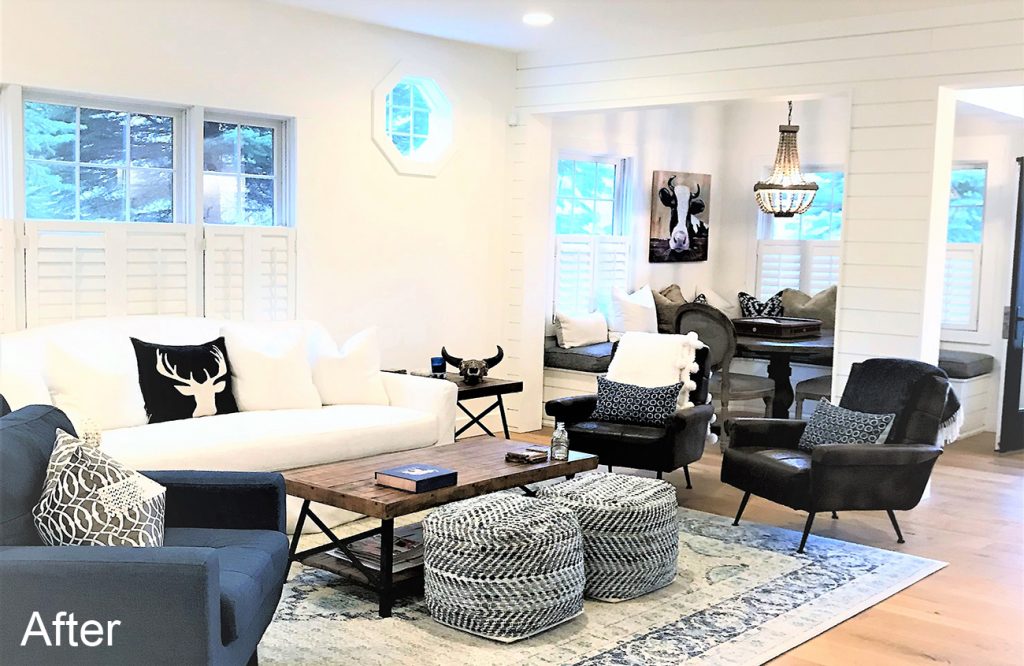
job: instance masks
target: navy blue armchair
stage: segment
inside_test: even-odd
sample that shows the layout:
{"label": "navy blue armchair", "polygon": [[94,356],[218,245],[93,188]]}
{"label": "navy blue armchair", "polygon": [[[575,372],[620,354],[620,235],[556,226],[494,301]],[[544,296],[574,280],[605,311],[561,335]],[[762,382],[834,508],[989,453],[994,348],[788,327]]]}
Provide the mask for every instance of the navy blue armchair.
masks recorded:
{"label": "navy blue armchair", "polygon": [[256,648],[274,614],[288,569],[288,542],[285,533],[285,488],[280,474],[182,471],[144,472],[167,488],[165,545],[157,549],[90,546],[48,547],[41,543],[32,521],[31,508],[38,500],[57,427],[73,433],[72,425],[61,411],[49,406],[30,406],[0,417],[0,659],[5,664],[256,664]]}

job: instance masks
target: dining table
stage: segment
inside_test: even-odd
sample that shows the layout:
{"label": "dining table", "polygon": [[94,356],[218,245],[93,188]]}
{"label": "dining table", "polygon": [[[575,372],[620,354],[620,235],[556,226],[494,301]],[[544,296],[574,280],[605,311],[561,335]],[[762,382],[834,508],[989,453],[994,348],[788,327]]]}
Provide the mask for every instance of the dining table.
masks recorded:
{"label": "dining table", "polygon": [[772,406],[772,417],[777,418],[789,418],[789,411],[794,401],[794,389],[791,382],[792,363],[806,363],[830,367],[834,350],[834,334],[830,330],[814,337],[794,339],[776,339],[746,335],[737,335],[736,356],[741,358],[764,359],[768,361],[767,375],[776,383]]}

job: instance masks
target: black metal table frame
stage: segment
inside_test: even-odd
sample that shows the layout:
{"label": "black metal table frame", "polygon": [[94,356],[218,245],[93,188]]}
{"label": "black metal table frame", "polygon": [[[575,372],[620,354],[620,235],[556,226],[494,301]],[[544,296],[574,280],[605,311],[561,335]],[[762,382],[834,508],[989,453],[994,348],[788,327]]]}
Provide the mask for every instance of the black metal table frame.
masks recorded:
{"label": "black metal table frame", "polygon": [[456,431],[455,436],[457,438],[463,433],[474,425],[478,425],[488,436],[495,437],[495,434],[481,420],[496,408],[499,409],[504,437],[508,440],[510,437],[505,410],[501,393],[495,396],[496,401],[476,416],[460,401],[457,402],[458,407],[468,416],[470,417],[470,421],[465,424]]}

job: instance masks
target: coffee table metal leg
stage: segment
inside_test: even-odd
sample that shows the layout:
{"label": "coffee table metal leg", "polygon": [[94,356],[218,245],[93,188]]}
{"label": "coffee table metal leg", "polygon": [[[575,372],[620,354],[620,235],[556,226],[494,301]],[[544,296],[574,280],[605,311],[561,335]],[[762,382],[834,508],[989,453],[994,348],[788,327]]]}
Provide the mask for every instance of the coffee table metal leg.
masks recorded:
{"label": "coffee table metal leg", "polygon": [[502,396],[499,394],[497,397],[497,402],[499,409],[503,431],[505,439],[509,439],[510,435]]}
{"label": "coffee table metal leg", "polygon": [[304,500],[298,517],[289,552],[289,562],[294,561],[302,531],[310,503],[310,500]]}
{"label": "coffee table metal leg", "polygon": [[383,618],[390,617],[392,613],[393,597],[393,574],[394,522],[392,518],[381,521],[381,546],[379,592],[379,616]]}

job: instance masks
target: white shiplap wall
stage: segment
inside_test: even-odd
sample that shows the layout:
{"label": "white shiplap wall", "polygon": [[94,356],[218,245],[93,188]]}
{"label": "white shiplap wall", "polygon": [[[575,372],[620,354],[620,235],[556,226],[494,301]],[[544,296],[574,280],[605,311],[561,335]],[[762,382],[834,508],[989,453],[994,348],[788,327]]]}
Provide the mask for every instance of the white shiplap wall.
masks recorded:
{"label": "white shiplap wall", "polygon": [[[946,187],[933,188],[933,182],[948,182],[948,164],[951,158],[953,99],[943,88],[1024,84],[1024,2],[1002,2],[801,25],[798,31],[748,31],[688,38],[685,50],[653,55],[629,46],[608,45],[619,53],[526,54],[519,58],[516,101],[522,119],[556,112],[635,107],[728,99],[848,93],[853,104],[842,253],[834,387],[840,392],[852,363],[872,356],[895,355],[934,361],[938,350]],[[549,172],[548,156],[528,145],[516,148],[534,159],[512,163],[512,180]],[[524,235],[548,236],[550,222],[539,202],[517,204],[538,211],[537,216],[511,218],[511,226],[526,225]],[[547,258],[536,243],[525,243],[528,248],[516,261],[539,268]],[[524,378],[541,374],[542,351],[519,359]],[[529,328],[523,321],[543,323],[543,310],[518,309],[519,331]],[[539,123],[537,132],[521,133],[522,140],[546,140]],[[547,196],[540,187],[530,191],[531,196]],[[535,421],[524,414],[520,428]],[[530,277],[525,272],[521,285],[526,290]]]}

